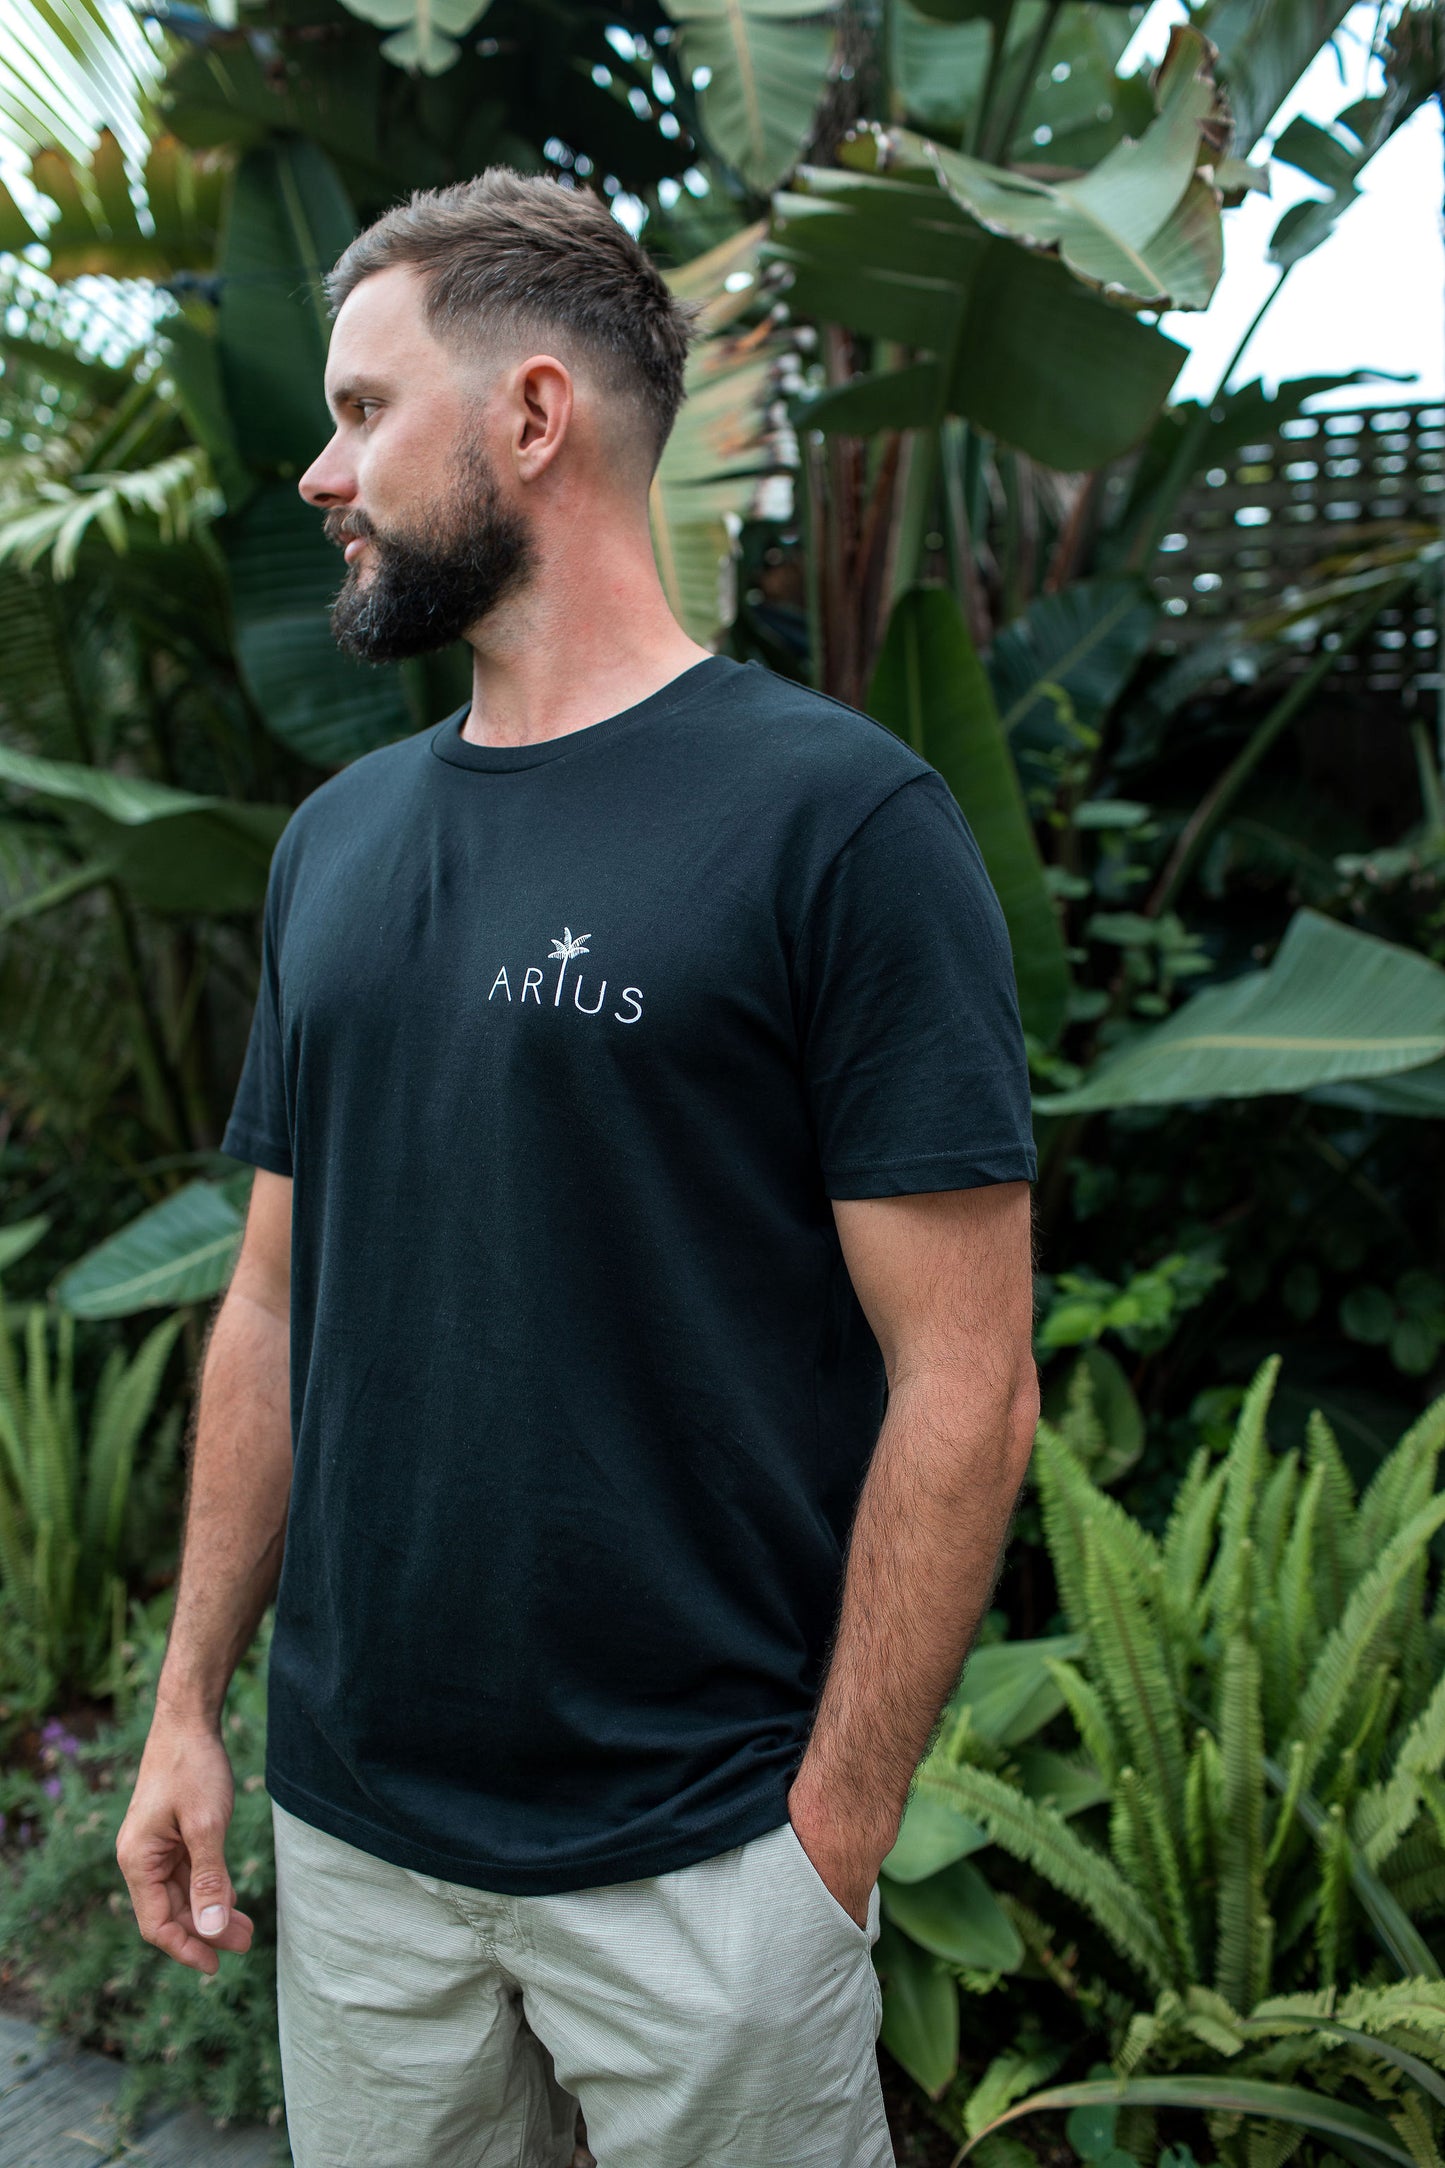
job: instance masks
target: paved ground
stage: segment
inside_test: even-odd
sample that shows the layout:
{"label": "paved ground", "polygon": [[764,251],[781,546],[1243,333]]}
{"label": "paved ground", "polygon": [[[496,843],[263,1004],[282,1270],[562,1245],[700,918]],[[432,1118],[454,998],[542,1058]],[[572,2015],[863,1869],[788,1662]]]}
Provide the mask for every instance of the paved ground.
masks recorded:
{"label": "paved ground", "polygon": [[94,2168],[112,2160],[136,2168],[279,2168],[291,2158],[283,2136],[265,2125],[219,2129],[196,2109],[158,2111],[127,2145],[118,2137],[113,2106],[122,2082],[122,2068],[109,2057],[78,2051],[63,2042],[42,2043],[34,2025],[0,2016],[0,2168]]}

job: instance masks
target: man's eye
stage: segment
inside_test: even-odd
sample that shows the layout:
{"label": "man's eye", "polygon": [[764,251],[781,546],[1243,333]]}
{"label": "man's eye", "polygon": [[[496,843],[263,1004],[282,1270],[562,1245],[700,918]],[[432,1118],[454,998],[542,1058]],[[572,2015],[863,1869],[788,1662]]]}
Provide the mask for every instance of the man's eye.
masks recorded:
{"label": "man's eye", "polygon": [[353,404],[364,422],[369,418],[369,414],[380,402],[357,401]]}

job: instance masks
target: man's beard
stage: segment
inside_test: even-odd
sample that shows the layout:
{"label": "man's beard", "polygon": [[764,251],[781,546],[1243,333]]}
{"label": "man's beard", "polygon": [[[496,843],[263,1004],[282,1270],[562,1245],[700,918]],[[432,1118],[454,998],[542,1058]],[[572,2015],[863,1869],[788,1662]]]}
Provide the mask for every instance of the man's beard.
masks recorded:
{"label": "man's beard", "polygon": [[360,563],[350,567],[329,615],[333,637],[344,651],[366,662],[387,663],[435,652],[452,645],[526,579],[535,556],[531,534],[521,514],[503,504],[485,456],[473,445],[468,451],[449,504],[422,537],[394,531],[382,536],[364,515],[332,512],[324,524],[331,542],[365,535],[372,564],[366,586],[359,584]]}

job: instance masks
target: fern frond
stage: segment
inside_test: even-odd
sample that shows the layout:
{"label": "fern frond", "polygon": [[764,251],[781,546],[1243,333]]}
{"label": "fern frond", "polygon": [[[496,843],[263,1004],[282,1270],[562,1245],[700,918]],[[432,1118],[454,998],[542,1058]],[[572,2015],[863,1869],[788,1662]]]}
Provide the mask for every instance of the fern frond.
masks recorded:
{"label": "fern frond", "polygon": [[1258,1653],[1243,1633],[1237,1633],[1226,1649],[1221,1676],[1219,1732],[1223,1787],[1216,1853],[1218,1872],[1215,1987],[1235,2009],[1250,2010],[1268,1981],[1273,1928],[1264,1895],[1263,1817],[1264,1811],[1263,1736],[1259,1694]]}
{"label": "fern frond", "polygon": [[1349,1597],[1343,1617],[1324,1642],[1301,1699],[1295,1734],[1305,1745],[1305,1783],[1309,1785],[1351,1703],[1356,1682],[1373,1658],[1394,1617],[1398,1592],[1421,1551],[1445,1520],[1445,1498],[1437,1499],[1410,1519],[1384,1548],[1375,1565],[1362,1576]]}
{"label": "fern frond", "polygon": [[1180,1862],[1173,1845],[1162,1803],[1146,1793],[1136,1770],[1126,1767],[1120,1771],[1118,1783],[1120,1805],[1129,1829],[1132,1853],[1145,1870],[1138,1887],[1150,1893],[1152,1906],[1171,1945],[1180,1977],[1194,1978],[1199,1970],[1193,1924],[1186,1901]]}
{"label": "fern frond", "polygon": [[1331,1987],[1337,1980],[1348,1914],[1350,1886],[1350,1851],[1343,1810],[1337,1805],[1330,1810],[1320,1841],[1319,1901],[1315,1925],[1316,1959],[1321,1980]]}
{"label": "fern frond", "polygon": [[1441,2154],[1428,2112],[1418,2094],[1408,2093],[1388,2112],[1388,2119],[1404,2143],[1416,2168],[1440,2168]]}
{"label": "fern frond", "polygon": [[1225,1639],[1240,1625],[1242,1546],[1251,1537],[1258,1495],[1263,1478],[1267,1452],[1265,1425],[1268,1410],[1281,1365],[1281,1358],[1275,1354],[1262,1363],[1246,1393],[1225,1464],[1226,1473],[1220,1519],[1220,1541],[1207,1585],[1208,1613]]}
{"label": "fern frond", "polygon": [[1176,1863],[1183,1834],[1183,1804],[1186,1757],[1173,1679],[1165,1661],[1159,1619],[1139,1587],[1129,1559],[1116,1551],[1110,1555],[1098,1524],[1086,1524],[1084,1536],[1084,1588],[1091,1669],[1159,1815]]}
{"label": "fern frond", "polygon": [[1315,1598],[1315,1550],[1317,1525],[1327,1499],[1327,1471],[1317,1462],[1299,1485],[1293,1522],[1287,1536],[1274,1588],[1268,1647],[1266,1706],[1274,1733],[1286,1726],[1318,1648],[1319,1632]]}
{"label": "fern frond", "polygon": [[1307,1420],[1307,1459],[1310,1468],[1321,1470],[1324,1497],[1318,1519],[1316,1566],[1319,1577],[1317,1605],[1322,1618],[1338,1619],[1343,1612],[1361,1563],[1355,1542],[1355,1491],[1334,1433],[1321,1411],[1315,1409]]}
{"label": "fern frond", "polygon": [[1421,1509],[1435,1492],[1438,1460],[1445,1447],[1445,1396],[1440,1397],[1418,1418],[1378,1468],[1359,1501],[1354,1529],[1360,1558],[1365,1561],[1375,1555],[1396,1529]]}
{"label": "fern frond", "polygon": [[1303,1742],[1295,1741],[1288,1751],[1285,1766],[1285,1784],[1279,1803],[1265,1861],[1266,1879],[1270,1875],[1283,1855],[1296,1824],[1296,1812],[1304,1782],[1305,1756]]}
{"label": "fern frond", "polygon": [[1163,1572],[1160,1591],[1173,1638],[1180,1643],[1186,1662],[1192,1659],[1204,1621],[1200,1594],[1214,1536],[1228,1467],[1222,1462],[1210,1468],[1208,1453],[1202,1449],[1195,1454],[1178,1493],[1162,1541]]}
{"label": "fern frond", "polygon": [[1277,1576],[1284,1544],[1293,1520],[1300,1484],[1299,1455],[1292,1450],[1279,1457],[1263,1486],[1252,1532],[1258,1560],[1262,1586],[1272,1585]]}
{"label": "fern frond", "polygon": [[1212,1877],[1222,1801],[1223,1776],[1217,1745],[1211,1733],[1202,1727],[1197,1733],[1186,1776],[1185,1799],[1185,1826],[1186,1850],[1193,1875],[1200,1884]]}
{"label": "fern frond", "polygon": [[1159,1566],[1159,1546],[1127,1511],[1094,1484],[1059,1433],[1048,1422],[1039,1423],[1032,1469],[1039,1489],[1046,1538],[1063,1608],[1074,1631],[1086,1631],[1087,1607],[1084,1590],[1084,1534],[1093,1527],[1104,1541],[1107,1555],[1124,1558],[1147,1586]]}
{"label": "fern frond", "polygon": [[1045,1668],[1063,1696],[1088,1757],[1112,1789],[1116,1778],[1120,1759],[1120,1747],[1103,1702],[1096,1688],[1070,1663],[1057,1659],[1046,1659]]}
{"label": "fern frond", "polygon": [[1139,1895],[1106,1857],[1082,1839],[1058,1813],[1026,1799],[1002,1778],[977,1769],[919,1773],[918,1790],[943,1798],[986,1828],[993,1842],[1034,1869],[1089,1916],[1122,1957],[1144,1974],[1156,1991],[1171,1984],[1171,1955],[1154,1921],[1140,1904]]}

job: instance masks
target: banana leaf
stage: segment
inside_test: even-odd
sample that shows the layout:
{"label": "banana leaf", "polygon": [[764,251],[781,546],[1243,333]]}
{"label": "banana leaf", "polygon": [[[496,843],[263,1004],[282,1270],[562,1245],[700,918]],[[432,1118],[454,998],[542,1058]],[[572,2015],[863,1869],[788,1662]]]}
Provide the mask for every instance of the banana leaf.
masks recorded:
{"label": "banana leaf", "polygon": [[218,1181],[196,1180],[145,1212],[88,1252],[61,1277],[54,1292],[62,1309],[86,1318],[129,1316],[149,1308],[209,1300],[227,1285],[243,1231],[245,1202],[252,1181],[249,1172]]}
{"label": "banana leaf", "polygon": [[138,903],[160,912],[210,913],[253,910],[263,899],[272,850],[290,816],[290,807],[244,804],[182,791],[150,781],[76,763],[48,760],[0,746],[0,782],[29,790],[52,804],[82,849],[104,860],[98,877],[115,876]]}
{"label": "banana leaf", "polygon": [[1039,1114],[1074,1114],[1116,1107],[1299,1092],[1334,1080],[1388,1075],[1423,1067],[1445,1055],[1445,970],[1421,955],[1337,923],[1311,910],[1297,911],[1271,965],[1195,995],[1164,1023],[1141,1033],[1100,1060],[1081,1086],[1035,1101]]}
{"label": "banana leaf", "polygon": [[1318,1103],[1341,1106],[1364,1112],[1429,1119],[1445,1119],[1445,1059],[1397,1075],[1313,1087],[1305,1096]]}
{"label": "banana leaf", "polygon": [[[791,268],[788,304],[792,315],[838,324],[924,351],[923,367],[859,380],[873,386],[870,426],[918,427],[924,417],[954,413],[1048,466],[1069,471],[1094,468],[1127,451],[1154,422],[1183,361],[1185,349],[1085,287],[1057,261],[987,234],[935,185],[887,178],[864,169],[800,167],[793,191],[778,194],[765,255]],[[823,401],[797,408],[799,423],[812,427],[815,410],[827,425],[828,408]],[[857,161],[873,155],[873,137],[845,146]],[[899,404],[890,410],[890,384]]]}
{"label": "banana leaf", "polygon": [[331,634],[328,614],[345,572],[340,552],[325,541],[320,514],[304,503],[291,481],[262,482],[239,513],[216,524],[230,572],[238,659],[249,689],[271,733],[318,767],[338,767],[381,744],[409,734],[415,726],[398,669],[365,664],[340,651]]}
{"label": "banana leaf", "polygon": [[1178,2075],[1165,2077],[1089,2081],[1043,2090],[1012,2106],[969,2139],[957,2158],[966,2159],[985,2139],[1026,2115],[1095,2106],[1195,2109],[1288,2123],[1333,2139],[1361,2146],[1375,2156],[1413,2168],[1413,2159],[1387,2122],[1349,2104],[1301,2088],[1242,2078]]}
{"label": "banana leaf", "polygon": [[1020,744],[1067,743],[1075,723],[1096,729],[1119,696],[1148,647],[1157,618],[1157,604],[1140,582],[1118,576],[1077,582],[1057,594],[1043,594],[998,634],[988,659],[988,669],[1004,732]]}
{"label": "banana leaf", "polygon": [[1053,182],[989,164],[906,130],[889,130],[880,151],[889,166],[915,178],[931,171],[949,195],[988,230],[1036,250],[1056,252],[1077,278],[1136,307],[1204,308],[1223,270],[1219,194],[1197,169],[1211,160],[1220,122],[1220,99],[1211,74],[1208,43],[1194,30],[1177,30],[1159,75],[1157,116],[1137,141],[1124,139],[1082,177]]}
{"label": "banana leaf", "polygon": [[475,27],[491,0],[342,0],[349,11],[361,19],[393,32],[379,45],[383,57],[396,66],[432,77],[448,71],[462,55],[458,38]]}
{"label": "banana leaf", "polygon": [[1218,65],[1227,90],[1233,127],[1231,151],[1236,158],[1248,157],[1288,94],[1332,38],[1349,11],[1350,0],[1314,0],[1307,7],[1294,0],[1213,0],[1193,19],[1218,50]]}
{"label": "banana leaf", "polygon": [[334,431],[322,388],[330,335],[330,317],[322,278],[355,235],[357,220],[330,159],[311,142],[282,141],[245,154],[236,172],[220,263],[219,360],[232,428],[240,454],[249,463],[299,476],[322,449]]}
{"label": "banana leaf", "polygon": [[758,194],[766,194],[797,161],[809,140],[825,83],[836,34],[827,0],[668,0],[667,13],[680,29],[684,67],[694,72],[706,65],[712,76],[698,99],[700,127],[712,148]]}
{"label": "banana leaf", "polygon": [[969,822],[1007,920],[1024,1027],[1047,1046],[1055,1044],[1065,1022],[1070,982],[1062,925],[1044,882],[1042,863],[1014,761],[999,722],[987,676],[972,645],[958,600],[943,586],[919,586],[905,592],[894,607],[867,698],[868,711],[906,741],[943,775]]}

